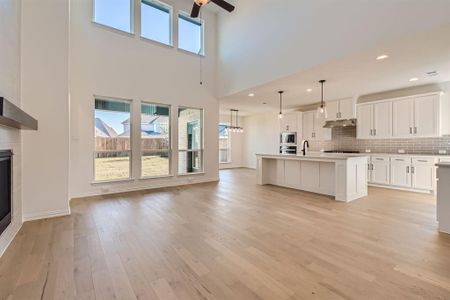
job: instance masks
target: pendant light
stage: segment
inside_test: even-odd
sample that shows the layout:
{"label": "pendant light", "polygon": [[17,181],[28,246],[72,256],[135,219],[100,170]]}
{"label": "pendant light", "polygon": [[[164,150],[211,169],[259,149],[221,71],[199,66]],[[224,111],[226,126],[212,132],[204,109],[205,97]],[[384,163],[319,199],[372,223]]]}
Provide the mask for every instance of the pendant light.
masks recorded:
{"label": "pendant light", "polygon": [[[239,126],[239,118],[238,113],[239,111],[235,109],[230,109],[230,124],[231,125],[227,126],[227,131],[233,133],[243,133],[244,129],[243,128]],[[233,121],[233,114],[235,114],[236,123],[234,126]]]}
{"label": "pendant light", "polygon": [[326,80],[320,80],[319,82],[321,85],[321,103],[317,110],[317,117],[320,118],[327,118],[327,110],[326,106],[324,102],[324,82],[325,84]]}
{"label": "pendant light", "polygon": [[278,92],[279,94],[280,99],[279,101],[280,105],[279,116],[278,114],[279,119],[282,119],[283,118],[282,107],[282,96],[284,92],[285,91],[280,91]]}

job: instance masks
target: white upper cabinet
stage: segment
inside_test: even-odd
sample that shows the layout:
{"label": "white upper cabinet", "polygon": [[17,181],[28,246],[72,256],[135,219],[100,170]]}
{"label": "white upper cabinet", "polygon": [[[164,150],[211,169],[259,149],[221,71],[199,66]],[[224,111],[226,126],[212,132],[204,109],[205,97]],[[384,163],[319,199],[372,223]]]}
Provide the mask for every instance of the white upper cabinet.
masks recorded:
{"label": "white upper cabinet", "polygon": [[440,117],[444,112],[440,112],[440,96],[437,94],[430,95],[411,97],[405,99],[393,101],[393,137],[398,138],[429,137],[437,137],[441,135],[441,130],[439,127]]}
{"label": "white upper cabinet", "polygon": [[418,97],[414,98],[414,135],[418,137],[433,137],[439,135],[439,95],[432,95],[430,96],[426,96]]}
{"label": "white upper cabinet", "polygon": [[303,139],[310,140],[331,140],[331,129],[322,127],[325,125],[325,119],[317,118],[316,111],[309,111],[303,113]]}
{"label": "white upper cabinet", "polygon": [[352,119],[356,118],[356,103],[355,99],[351,98],[347,98],[349,99],[345,99],[337,101],[328,102],[326,103],[327,111],[327,121],[331,120]]}
{"label": "white upper cabinet", "polygon": [[397,100],[393,102],[393,137],[399,138],[412,137],[414,132],[414,123],[413,119],[414,109],[414,102],[413,98],[408,98],[401,100]]}
{"label": "white upper cabinet", "polygon": [[392,135],[392,102],[380,102],[382,103],[368,104],[363,104],[358,106],[357,111],[357,139],[381,139],[390,138]]}
{"label": "white upper cabinet", "polygon": [[282,119],[280,119],[280,131],[283,132],[297,132],[297,117],[298,113],[296,112],[292,112],[290,113],[284,114]]}

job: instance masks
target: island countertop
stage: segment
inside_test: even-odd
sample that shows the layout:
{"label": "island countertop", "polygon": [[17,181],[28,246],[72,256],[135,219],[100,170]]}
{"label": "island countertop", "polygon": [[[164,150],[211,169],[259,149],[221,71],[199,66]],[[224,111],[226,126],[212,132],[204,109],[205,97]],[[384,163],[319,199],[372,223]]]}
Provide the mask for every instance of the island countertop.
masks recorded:
{"label": "island countertop", "polygon": [[297,155],[270,154],[256,154],[257,157],[260,157],[276,159],[286,159],[299,160],[322,161],[330,161],[345,160],[359,158],[369,158],[369,155],[359,154],[340,154],[318,153],[310,153],[305,156],[297,154]]}

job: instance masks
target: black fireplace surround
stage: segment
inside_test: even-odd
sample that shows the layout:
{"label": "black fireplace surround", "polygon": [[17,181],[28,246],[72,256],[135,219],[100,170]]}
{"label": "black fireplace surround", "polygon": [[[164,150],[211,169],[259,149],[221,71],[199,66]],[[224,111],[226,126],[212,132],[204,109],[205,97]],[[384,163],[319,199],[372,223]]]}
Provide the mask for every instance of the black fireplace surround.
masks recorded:
{"label": "black fireplace surround", "polygon": [[12,193],[12,156],[13,154],[11,150],[0,150],[0,236],[11,222]]}

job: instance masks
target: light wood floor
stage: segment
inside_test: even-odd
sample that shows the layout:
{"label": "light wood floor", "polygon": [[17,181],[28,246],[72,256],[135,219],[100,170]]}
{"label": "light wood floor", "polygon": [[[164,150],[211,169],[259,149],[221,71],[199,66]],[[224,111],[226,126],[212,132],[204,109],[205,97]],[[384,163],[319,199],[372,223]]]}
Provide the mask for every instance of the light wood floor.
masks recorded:
{"label": "light wood floor", "polygon": [[450,299],[450,236],[438,233],[435,218],[435,201],[432,196],[374,188],[370,188],[370,196],[349,204],[338,203],[326,197],[272,186],[256,186],[254,170],[222,170],[220,183],[204,184],[139,193],[77,200],[72,201],[72,216],[26,223],[0,261],[0,299],[7,299],[217,299]]}

